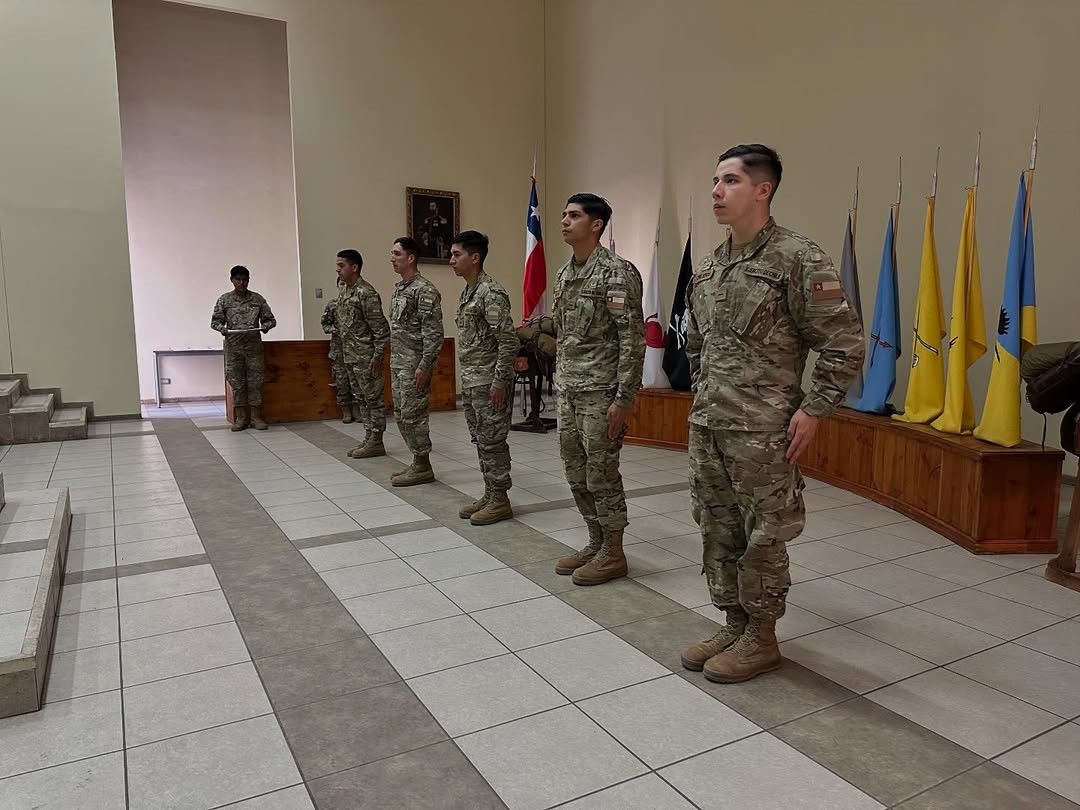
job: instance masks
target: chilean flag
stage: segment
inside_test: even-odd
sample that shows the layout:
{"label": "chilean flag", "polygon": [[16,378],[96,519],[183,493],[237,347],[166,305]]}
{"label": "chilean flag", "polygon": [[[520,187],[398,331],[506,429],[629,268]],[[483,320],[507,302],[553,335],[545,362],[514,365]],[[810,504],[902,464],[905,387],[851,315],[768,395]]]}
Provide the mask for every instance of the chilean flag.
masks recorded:
{"label": "chilean flag", "polygon": [[660,235],[660,223],[658,214],[656,237],[654,241],[651,265],[643,280],[643,308],[646,346],[643,370],[642,388],[668,388],[672,387],[664,368],[665,342],[665,328],[660,316],[661,299],[659,288],[658,247]]}
{"label": "chilean flag", "polygon": [[544,314],[544,296],[547,286],[546,264],[540,224],[538,199],[535,176],[533,175],[527,219],[526,250],[526,258],[523,285],[523,321]]}

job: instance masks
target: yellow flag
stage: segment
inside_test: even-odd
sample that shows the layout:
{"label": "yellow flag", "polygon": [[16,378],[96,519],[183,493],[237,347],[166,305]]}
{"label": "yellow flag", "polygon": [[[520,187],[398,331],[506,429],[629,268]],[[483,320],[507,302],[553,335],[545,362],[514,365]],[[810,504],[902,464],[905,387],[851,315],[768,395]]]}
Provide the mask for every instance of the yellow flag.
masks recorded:
{"label": "yellow flag", "polygon": [[929,197],[927,202],[916,313],[915,318],[912,358],[903,414],[893,414],[892,419],[925,425],[936,419],[944,410],[945,394],[943,340],[946,336],[940,278],[934,232],[935,198]]}
{"label": "yellow flag", "polygon": [[970,433],[975,425],[975,410],[966,372],[986,351],[986,337],[980,274],[975,227],[975,188],[968,188],[956,266],[953,293],[944,413],[931,424],[933,428],[946,433]]}

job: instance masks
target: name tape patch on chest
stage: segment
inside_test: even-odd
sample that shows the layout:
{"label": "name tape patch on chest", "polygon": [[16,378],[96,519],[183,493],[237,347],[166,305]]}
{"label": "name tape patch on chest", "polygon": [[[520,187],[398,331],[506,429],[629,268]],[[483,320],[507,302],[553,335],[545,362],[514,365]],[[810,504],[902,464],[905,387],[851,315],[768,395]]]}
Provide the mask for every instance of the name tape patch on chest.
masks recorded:
{"label": "name tape patch on chest", "polygon": [[811,297],[813,301],[818,301],[840,299],[844,298],[844,292],[841,283],[837,280],[825,280],[823,281],[813,281],[811,285]]}

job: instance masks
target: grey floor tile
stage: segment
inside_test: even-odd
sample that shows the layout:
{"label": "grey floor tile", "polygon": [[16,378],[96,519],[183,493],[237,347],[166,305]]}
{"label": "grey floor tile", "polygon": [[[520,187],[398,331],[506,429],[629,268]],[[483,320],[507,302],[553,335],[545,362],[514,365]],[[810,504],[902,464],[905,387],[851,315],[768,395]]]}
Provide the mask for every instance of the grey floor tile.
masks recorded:
{"label": "grey floor tile", "polygon": [[239,663],[250,658],[236,624],[230,622],[122,642],[123,670],[123,683],[125,687],[208,669]]}
{"label": "grey floor tile", "polygon": [[813,613],[839,623],[846,623],[903,606],[899,602],[833,578],[824,578],[796,584],[791,587],[788,596],[788,601]]}
{"label": "grey floor tile", "polygon": [[404,683],[393,683],[286,710],[280,713],[281,723],[304,776],[307,781],[445,740],[446,735],[410,689]]}
{"label": "grey floor tile", "polygon": [[997,689],[1067,719],[1080,716],[1080,667],[1014,644],[1005,644],[948,665],[950,669],[974,680]]}
{"label": "grey floor tile", "polygon": [[365,638],[356,637],[324,645],[257,659],[258,670],[271,701],[277,711],[400,680],[398,675],[371,641]]}
{"label": "grey floor tile", "polygon": [[227,598],[238,621],[262,624],[267,622],[269,617],[276,617],[283,613],[324,603],[334,601],[334,593],[317,573],[311,573],[278,580],[272,582],[230,587]]}
{"label": "grey floor tile", "polygon": [[259,493],[253,494],[257,501],[266,509],[293,504],[314,503],[320,503],[328,500],[321,492],[313,487],[307,487],[275,492]]}
{"label": "grey floor tile", "polygon": [[342,602],[366,633],[371,634],[399,628],[456,615],[463,611],[433,585],[424,584],[349,599]]}
{"label": "grey floor tile", "polygon": [[669,674],[668,670],[626,642],[606,630],[531,648],[519,653],[519,657],[571,700],[579,700]]}
{"label": "grey floor tile", "polygon": [[654,774],[648,774],[560,806],[564,810],[627,810],[627,808],[648,808],[652,810],[693,810],[694,806],[664,781]]}
{"label": "grey floor tile", "polygon": [[562,593],[580,586],[573,585],[571,576],[557,575],[554,570],[558,557],[552,559],[530,563],[521,564],[513,566],[516,571],[542,587],[548,592],[554,594]]}
{"label": "grey floor tile", "polygon": [[161,538],[138,542],[128,543],[118,546],[116,550],[116,561],[118,565],[127,565],[156,560],[168,559],[205,553],[205,549],[197,534],[172,538]]}
{"label": "grey floor tile", "polygon": [[0,736],[4,741],[4,755],[0,760],[0,779],[6,777],[120,750],[123,746],[120,695],[119,690],[45,705],[39,712],[0,719]]}
{"label": "grey floor tile", "polygon": [[347,515],[340,514],[322,517],[280,522],[279,526],[290,540],[298,540],[311,537],[354,531],[358,528],[357,522]]}
{"label": "grey floor tile", "polygon": [[857,698],[773,729],[773,734],[884,804],[892,806],[981,763],[981,757],[864,698]]}
{"label": "grey floor tile", "polygon": [[1080,771],[1077,767],[1076,755],[1080,748],[1080,726],[1076,723],[1067,723],[999,757],[996,762],[1014,772],[1074,802],[1080,803]]}
{"label": "grey floor tile", "polygon": [[234,810],[315,810],[306,785],[297,785],[232,804],[226,806]]}
{"label": "grey floor tile", "polygon": [[603,626],[608,627],[635,622],[644,619],[685,610],[682,605],[633,580],[622,579],[596,587],[578,587],[559,595],[560,599]]}
{"label": "grey floor tile", "polygon": [[102,610],[59,616],[56,625],[52,650],[53,654],[118,643],[118,617],[116,608],[108,608]]}
{"label": "grey floor tile", "polygon": [[[698,756],[667,768],[660,775],[701,808],[737,807],[741,810],[772,810],[776,808],[819,807],[834,810],[866,810],[883,807],[864,793],[799,752],[769,734],[760,734]],[[717,785],[723,785],[723,792],[717,790]]]}
{"label": "grey floor tile", "polygon": [[372,639],[403,678],[409,678],[504,654],[508,650],[469,616],[458,616],[377,634]]}
{"label": "grey floor tile", "polygon": [[100,646],[53,654],[50,659],[44,700],[49,703],[120,689],[120,665],[118,644]]}
{"label": "grey floor tile", "polygon": [[947,547],[928,551],[899,559],[896,564],[965,586],[970,586],[1001,577],[1001,567],[980,559],[965,550],[954,547]]}
{"label": "grey floor tile", "polygon": [[908,569],[890,562],[883,562],[871,566],[834,575],[837,579],[906,604],[910,604],[960,589],[957,584]]}
{"label": "grey floor tile", "polygon": [[1047,730],[1061,721],[1056,716],[957,674],[940,668],[884,688],[869,695],[869,699],[987,758],[993,757]]}
{"label": "grey floor tile", "polygon": [[277,612],[266,612],[259,615],[258,621],[242,620],[239,624],[252,656],[256,659],[272,655],[328,644],[350,638],[364,636],[363,632],[346,608],[337,599],[307,607],[287,608]]}
{"label": "grey floor tile", "polygon": [[223,593],[219,589],[124,606],[120,611],[120,627],[122,638],[128,640],[199,627],[233,621],[233,617]]}
{"label": "grey floor tile", "polygon": [[1009,810],[1075,810],[1075,804],[1040,786],[1023,778],[992,762],[987,762],[897,806],[899,810],[985,810],[998,807]]}
{"label": "grey floor tile", "polygon": [[290,521],[295,521],[339,515],[343,514],[342,510],[332,502],[324,498],[318,501],[310,501],[266,507],[268,514],[279,524]]}
{"label": "grey floor tile", "polygon": [[397,505],[350,512],[348,513],[352,519],[362,527],[368,530],[389,526],[427,520],[429,516],[423,512],[409,505]]}
{"label": "grey floor tile", "polygon": [[104,810],[125,806],[124,758],[122,753],[115,752],[0,780],[0,806],[8,808],[79,808]]}
{"label": "grey floor tile", "polygon": [[669,676],[628,687],[580,702],[578,706],[650,767],[658,768],[752,734],[761,729],[731,709],[676,675]]}
{"label": "grey floor tile", "polygon": [[975,589],[965,589],[928,600],[917,604],[920,609],[952,620],[1003,639],[1011,639],[1028,634],[1060,621],[1060,617],[991,595]]}
{"label": "grey floor tile", "polygon": [[686,567],[640,577],[636,581],[686,607],[693,608],[704,606],[711,603],[705,578],[701,573],[701,565],[691,565]]}
{"label": "grey floor tile", "polygon": [[681,672],[680,654],[687,646],[712,637],[720,629],[716,623],[690,610],[668,614],[623,625],[612,626],[611,631],[672,671]]}
{"label": "grey floor tile", "polygon": [[781,654],[856,692],[862,694],[931,668],[932,664],[874,639],[844,627],[834,627],[781,644]]}
{"label": "grey floor tile", "polygon": [[553,641],[599,630],[600,626],[578,611],[554,597],[545,597],[484,610],[472,614],[477,621],[511,650],[519,650]]}
{"label": "grey floor tile", "polygon": [[838,519],[830,514],[831,510],[821,512],[812,512],[807,514],[802,536],[814,540],[826,539],[845,534],[861,531],[862,527],[852,522]]}
{"label": "grey floor tile", "polygon": [[852,623],[850,628],[938,665],[943,665],[1002,643],[1001,639],[914,607],[904,607]]}
{"label": "grey floor tile", "polygon": [[115,539],[117,544],[180,536],[189,536],[197,533],[191,518],[172,519],[126,525],[118,525],[115,529]]}
{"label": "grey floor tile", "polygon": [[404,532],[383,537],[382,542],[396,555],[405,557],[469,545],[469,541],[445,526],[417,531]]}
{"label": "grey floor tile", "polygon": [[1069,621],[1057,624],[1016,639],[1015,643],[1025,647],[1039,651],[1080,666],[1080,621]]}
{"label": "grey floor tile", "polygon": [[395,559],[395,554],[383,543],[373,538],[367,538],[358,540],[305,549],[301,552],[315,570],[320,572],[373,562]]}
{"label": "grey floor tile", "polygon": [[122,577],[118,581],[120,606],[219,589],[219,584],[211,565],[208,564]]}
{"label": "grey floor tile", "polygon": [[124,692],[124,709],[127,746],[136,746],[270,713],[272,710],[254,666],[249,662],[233,665],[126,688]]}
{"label": "grey floor tile", "polygon": [[130,749],[127,754],[129,793],[129,805],[132,809],[172,807],[181,808],[215,807],[300,783],[300,776],[275,717],[268,715],[201,731]]}
{"label": "grey floor tile", "polygon": [[[778,640],[785,641],[834,626],[834,622],[819,616],[792,604],[787,604],[783,617],[777,622],[776,631]],[[701,615],[719,622],[723,620],[723,613],[712,607],[697,609]]]}
{"label": "grey floor tile", "polygon": [[877,558],[836,546],[826,541],[813,541],[792,545],[789,550],[790,562],[825,575],[832,575],[872,565],[878,562]]}
{"label": "grey floor tile", "polygon": [[389,492],[381,491],[377,492],[354,494],[334,499],[334,503],[343,511],[350,512],[360,512],[379,508],[408,505],[403,499]]}
{"label": "grey floor tile", "polygon": [[475,544],[505,564],[515,566],[564,556],[569,550],[564,544],[553,538],[523,526],[520,535],[511,537],[499,537],[495,539],[473,539]]}
{"label": "grey floor tile", "polygon": [[434,585],[458,605],[463,611],[470,612],[547,595],[546,591],[518,572],[508,568],[504,568],[440,581]]}
{"label": "grey floor tile", "polygon": [[114,545],[114,528],[108,525],[107,527],[82,530],[71,529],[69,540],[69,551],[85,548],[109,546]]}
{"label": "grey floor tile", "polygon": [[323,579],[339,600],[415,585],[424,584],[427,580],[402,560],[388,560],[327,571],[322,574]]}
{"label": "grey floor tile", "polygon": [[84,583],[64,585],[61,592],[60,614],[65,615],[108,608],[117,606],[117,583],[115,579],[108,579]]}
{"label": "grey floor tile", "polygon": [[570,705],[460,738],[457,743],[510,809],[544,808],[573,799],[644,773],[646,768],[579,710]]}
{"label": "grey floor tile", "polygon": [[412,679],[407,683],[450,736],[456,737],[566,704],[568,700],[514,655],[504,655]]}
{"label": "grey floor tile", "polygon": [[149,523],[158,521],[183,519],[189,517],[186,505],[182,503],[131,509],[117,509],[114,516],[116,527],[132,524]]}
{"label": "grey floor tile", "polygon": [[651,543],[641,543],[626,546],[625,550],[629,571],[629,576],[638,577],[686,566],[686,558]]}
{"label": "grey floor tile", "polygon": [[428,580],[432,582],[493,570],[504,567],[503,563],[488,553],[471,545],[412,556],[407,559],[408,564]]}
{"label": "grey floor tile", "polygon": [[445,741],[311,781],[309,786],[321,810],[352,810],[363,807],[385,807],[388,797],[392,797],[399,807],[411,810],[444,810],[448,808],[468,808],[472,810],[501,810],[505,806],[453,742]]}
{"label": "grey floor tile", "polygon": [[994,580],[977,586],[979,590],[1065,618],[1070,618],[1080,615],[1080,592],[1062,587],[1043,578],[1026,573],[1018,573],[998,580]]}

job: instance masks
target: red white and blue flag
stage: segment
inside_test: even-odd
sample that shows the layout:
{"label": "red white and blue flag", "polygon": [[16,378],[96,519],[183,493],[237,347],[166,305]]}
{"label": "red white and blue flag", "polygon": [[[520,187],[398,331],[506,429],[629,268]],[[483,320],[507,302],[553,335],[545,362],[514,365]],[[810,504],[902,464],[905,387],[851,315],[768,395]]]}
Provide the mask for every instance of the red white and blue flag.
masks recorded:
{"label": "red white and blue flag", "polygon": [[526,256],[523,284],[523,321],[544,314],[544,296],[547,286],[546,263],[542,238],[536,180],[533,175],[527,219]]}

